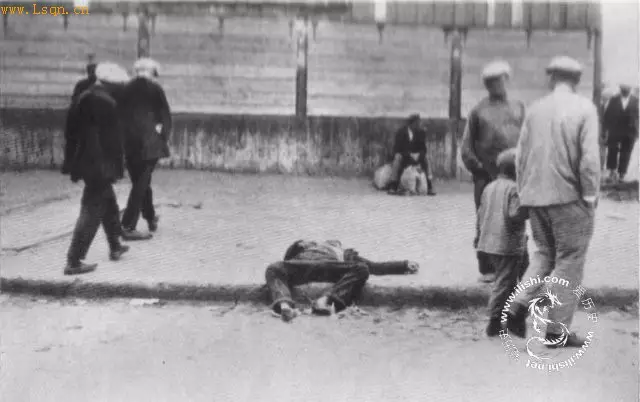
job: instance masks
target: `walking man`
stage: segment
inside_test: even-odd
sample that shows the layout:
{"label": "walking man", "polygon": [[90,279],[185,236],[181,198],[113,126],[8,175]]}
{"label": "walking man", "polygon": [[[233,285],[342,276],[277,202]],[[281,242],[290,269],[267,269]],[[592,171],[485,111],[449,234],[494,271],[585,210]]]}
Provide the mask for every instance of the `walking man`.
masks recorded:
{"label": "walking man", "polygon": [[169,156],[168,140],[172,123],[170,109],[163,89],[156,80],[159,75],[159,65],[154,61],[146,57],[137,61],[134,66],[136,77],[128,83],[122,96],[121,108],[126,132],[126,139],[125,148],[127,169],[132,182],[132,186],[125,211],[122,218],[123,236],[124,240],[146,240],[153,236],[149,233],[142,233],[136,230],[137,225],[140,215],[147,221],[149,232],[156,232],[159,218],[155,213],[151,183],[152,174],[159,160]]}
{"label": "walking man", "polygon": [[[577,94],[576,89],[581,77],[582,67],[576,60],[566,57],[558,57],[553,59],[547,69],[552,92],[532,105],[527,115],[517,147],[517,182],[521,205],[528,208],[533,239],[537,247],[532,263],[531,276],[552,276],[568,281],[571,287],[553,286],[561,305],[549,310],[549,320],[553,322],[547,326],[547,339],[556,339],[564,333],[561,323],[569,329],[579,298],[572,292],[581,285],[587,250],[594,230],[594,217],[600,181],[599,130],[599,119],[596,106],[588,99]],[[524,288],[512,305],[507,327],[517,336],[526,337],[525,321],[529,302],[538,295],[545,283]],[[568,337],[565,346],[580,347],[585,341],[572,332]]]}
{"label": "walking man", "polygon": [[272,300],[272,310],[281,316],[283,321],[287,322],[295,318],[296,313],[291,295],[291,286],[296,286],[312,282],[330,282],[335,284],[313,303],[312,310],[315,315],[330,315],[332,311],[341,311],[351,304],[358,296],[370,275],[392,275],[413,274],[418,272],[418,263],[407,261],[373,262],[362,257],[353,249],[343,249],[342,243],[337,240],[330,240],[322,242],[299,240],[292,245],[286,250],[283,261],[277,262],[269,265],[266,271],[266,280]]}
{"label": "walking man", "polygon": [[[461,158],[467,170],[472,174],[474,186],[474,200],[477,213],[484,188],[492,181],[497,178],[499,171],[496,161],[498,155],[502,152],[516,146],[525,115],[525,105],[520,101],[508,99],[507,87],[511,74],[510,66],[505,61],[494,61],[486,66],[481,74],[488,96],[478,103],[469,114],[463,136],[461,150]],[[484,276],[480,279],[485,282],[493,282],[495,275],[482,252],[476,252],[480,273]],[[478,235],[477,232],[474,241],[474,248],[477,247]]]}
{"label": "walking man", "polygon": [[[638,137],[638,98],[631,94],[631,87],[628,85],[621,85],[619,94],[611,98],[606,108],[604,115],[604,128],[607,134],[607,168],[609,171],[609,178],[613,181],[623,181],[628,169],[630,158],[636,141]],[[637,170],[637,166],[632,168]]]}
{"label": "walking man", "polygon": [[92,53],[88,57],[88,62],[86,68],[87,77],[80,80],[76,84],[73,90],[72,99],[72,103],[76,100],[79,95],[93,85],[96,81],[96,68],[95,57]]}
{"label": "walking man", "polygon": [[409,117],[406,124],[396,132],[393,152],[394,156],[392,167],[391,181],[388,187],[389,193],[397,193],[399,186],[401,176],[405,168],[411,165],[419,165],[425,173],[427,177],[427,195],[432,196],[436,195],[433,186],[433,178],[428,161],[426,143],[426,133],[420,126],[420,117],[417,113]]}
{"label": "walking man", "polygon": [[65,133],[65,157],[62,170],[62,174],[69,174],[74,183],[82,179],[85,184],[81,201],[81,211],[74,230],[67,256],[67,264],[64,270],[65,275],[83,274],[97,269],[97,264],[87,264],[83,262],[98,229],[102,224],[109,244],[111,260],[118,260],[130,248],[120,243],[121,232],[117,200],[112,184],[122,178],[124,173],[123,137],[117,107],[112,93],[129,79],[125,71],[117,65],[110,63],[104,63],[96,66],[96,81],[86,90],[82,92],[70,108]]}

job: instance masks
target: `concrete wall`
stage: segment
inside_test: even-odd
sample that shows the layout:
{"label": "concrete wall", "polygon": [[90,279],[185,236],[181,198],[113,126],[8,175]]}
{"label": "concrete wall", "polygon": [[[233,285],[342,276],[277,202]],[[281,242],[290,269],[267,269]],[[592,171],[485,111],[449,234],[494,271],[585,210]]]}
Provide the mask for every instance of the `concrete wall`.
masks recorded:
{"label": "concrete wall", "polygon": [[[172,168],[205,169],[232,172],[272,172],[297,174],[353,176],[368,175],[389,159],[394,133],[403,121],[395,118],[360,118],[315,116],[301,122],[291,116],[252,116],[177,113],[174,117],[174,128],[170,143],[172,156],[161,162],[163,166]],[[48,109],[16,109],[0,109],[0,162],[3,169],[20,168],[56,168],[60,166],[63,156],[64,111]],[[428,149],[436,177],[447,178],[455,176],[455,165],[453,166],[452,138],[446,119],[431,119],[423,122],[428,132]]]}

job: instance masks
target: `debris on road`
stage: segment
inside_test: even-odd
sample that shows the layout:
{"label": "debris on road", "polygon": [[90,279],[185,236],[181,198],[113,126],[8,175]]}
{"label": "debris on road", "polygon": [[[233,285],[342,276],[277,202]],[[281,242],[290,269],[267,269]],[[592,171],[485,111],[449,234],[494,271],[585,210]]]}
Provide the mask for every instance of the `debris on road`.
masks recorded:
{"label": "debris on road", "polygon": [[159,305],[163,305],[167,303],[162,302],[158,299],[132,299],[129,303],[129,305],[134,306],[140,306]]}

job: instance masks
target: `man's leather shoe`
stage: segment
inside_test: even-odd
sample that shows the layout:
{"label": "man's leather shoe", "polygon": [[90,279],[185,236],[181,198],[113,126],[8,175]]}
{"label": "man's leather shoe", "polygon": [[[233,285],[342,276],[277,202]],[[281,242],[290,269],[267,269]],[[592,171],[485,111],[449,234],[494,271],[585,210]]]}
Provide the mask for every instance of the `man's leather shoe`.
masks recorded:
{"label": "man's leather shoe", "polygon": [[152,220],[148,221],[148,228],[150,232],[156,232],[158,228],[159,216],[155,216]]}
{"label": "man's leather shoe", "polygon": [[95,271],[97,267],[97,264],[87,264],[80,261],[75,263],[68,263],[64,270],[64,275],[76,275],[83,274]]}
{"label": "man's leather shoe", "polygon": [[283,322],[289,322],[293,320],[293,319],[297,317],[297,313],[295,309],[290,305],[287,303],[282,303],[280,309],[280,315]]}
{"label": "man's leather shoe", "polygon": [[122,234],[122,238],[127,241],[135,241],[148,240],[152,238],[152,235],[149,233],[143,233],[136,230],[126,229],[124,229]]}
{"label": "man's leather shoe", "polygon": [[328,297],[324,296],[322,296],[313,303],[312,308],[312,312],[317,315],[327,316],[331,315],[331,306],[329,305],[329,301]]}
{"label": "man's leather shoe", "polygon": [[[547,345],[547,348],[554,349],[562,347],[572,347],[579,348],[585,345],[586,339],[581,337],[574,333],[570,333],[565,344],[564,345],[560,344],[556,345]],[[547,334],[547,339],[556,339],[562,336],[561,335]]]}
{"label": "man's leather shoe", "polygon": [[517,303],[513,303],[512,308],[513,310],[509,312],[507,322],[506,324],[507,330],[514,334],[516,336],[522,338],[526,338],[526,327],[527,307]]}
{"label": "man's leather shoe", "polygon": [[122,255],[130,250],[130,247],[126,245],[121,245],[116,249],[111,251],[109,257],[111,261],[119,261],[122,256]]}

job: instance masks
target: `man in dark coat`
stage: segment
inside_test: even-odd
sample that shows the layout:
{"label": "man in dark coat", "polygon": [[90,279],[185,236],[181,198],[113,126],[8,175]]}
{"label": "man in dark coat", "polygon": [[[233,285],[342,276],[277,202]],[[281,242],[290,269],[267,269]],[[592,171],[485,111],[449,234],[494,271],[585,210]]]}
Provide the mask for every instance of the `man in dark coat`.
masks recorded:
{"label": "man in dark coat", "polygon": [[62,173],[70,175],[73,182],[83,180],[85,184],[81,201],[81,211],[74,230],[67,256],[67,264],[64,271],[65,276],[87,273],[96,269],[97,264],[87,264],[83,262],[99,227],[102,223],[109,244],[111,260],[118,260],[129,248],[120,243],[121,232],[117,199],[112,185],[124,175],[124,160],[122,131],[116,103],[112,95],[118,85],[128,79],[125,71],[115,64],[103,63],[96,67],[96,82],[80,94],[70,108],[65,133],[65,152]]}
{"label": "man in dark coat", "polygon": [[[508,99],[507,86],[511,73],[510,66],[505,62],[499,60],[490,63],[483,69],[482,78],[489,95],[472,109],[467,120],[461,147],[461,158],[466,168],[473,175],[475,209],[478,211],[482,194],[486,186],[498,176],[499,170],[496,163],[497,156],[502,152],[516,146],[525,116],[525,106],[521,101]],[[478,267],[482,277],[482,282],[493,282],[495,275],[482,252],[477,252]],[[474,241],[474,248],[477,247],[477,232]]]}
{"label": "man in dark coat", "polygon": [[88,63],[86,66],[87,77],[80,80],[76,84],[73,90],[72,99],[72,103],[76,100],[78,96],[96,82],[96,64],[94,60],[94,56],[90,54]]}
{"label": "man in dark coat", "polygon": [[337,240],[318,241],[298,240],[286,250],[283,260],[269,265],[266,271],[266,280],[272,300],[272,308],[275,313],[280,315],[283,321],[287,322],[292,320],[297,315],[291,293],[291,287],[312,282],[330,282],[335,284],[313,303],[312,310],[315,315],[329,315],[333,312],[342,310],[351,304],[358,296],[370,275],[393,275],[416,274],[419,268],[417,263],[405,260],[401,261],[375,262],[363,258],[353,249],[344,249],[341,242]]}
{"label": "man in dark coat", "polygon": [[436,195],[433,187],[432,174],[428,161],[426,143],[426,133],[420,126],[420,117],[417,113],[409,117],[405,126],[398,130],[395,136],[395,140],[394,144],[391,180],[388,189],[390,193],[397,193],[401,176],[406,167],[413,165],[419,165],[427,176],[427,194],[431,196]]}
{"label": "man in dark coat", "polygon": [[611,98],[606,108],[604,115],[604,129],[606,132],[608,152],[607,153],[607,167],[610,177],[614,181],[618,179],[623,180],[627,172],[631,155],[636,141],[638,137],[638,98],[631,94],[631,88],[627,85],[621,85],[619,94]]}
{"label": "man in dark coat", "polygon": [[150,232],[156,232],[159,219],[154,210],[151,177],[159,159],[170,156],[168,141],[172,123],[170,109],[163,89],[157,81],[159,67],[155,61],[146,58],[138,60],[134,66],[136,77],[127,84],[122,97],[121,107],[126,133],[126,161],[128,172],[132,182],[132,186],[127,205],[122,220],[125,240],[141,240],[151,238],[151,234],[138,232],[136,228],[140,215],[147,221]]}

